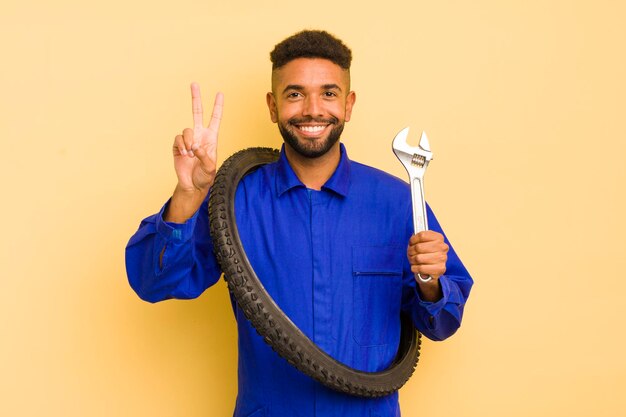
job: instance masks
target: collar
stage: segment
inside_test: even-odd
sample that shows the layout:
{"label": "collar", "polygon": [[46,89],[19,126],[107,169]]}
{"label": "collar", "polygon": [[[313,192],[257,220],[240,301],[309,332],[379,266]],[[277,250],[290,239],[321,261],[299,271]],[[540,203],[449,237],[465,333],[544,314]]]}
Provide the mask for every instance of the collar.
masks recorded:
{"label": "collar", "polygon": [[[340,161],[335,171],[332,175],[322,187],[322,189],[329,190],[337,194],[345,197],[348,192],[350,184],[350,160],[347,155],[344,145],[340,142]],[[279,197],[293,188],[300,187],[306,187],[298,178],[287,160],[283,144],[281,148],[280,156],[277,162],[276,177],[276,189]]]}

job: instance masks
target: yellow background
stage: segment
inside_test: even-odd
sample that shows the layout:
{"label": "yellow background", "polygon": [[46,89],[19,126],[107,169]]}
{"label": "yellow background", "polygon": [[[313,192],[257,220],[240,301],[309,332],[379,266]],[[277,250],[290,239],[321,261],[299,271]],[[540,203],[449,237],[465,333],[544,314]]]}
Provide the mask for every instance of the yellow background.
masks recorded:
{"label": "yellow background", "polygon": [[625,191],[626,8],[623,1],[392,1],[365,3],[358,1],[174,1],[3,1],[0,13],[0,150],[1,189],[0,416],[226,416],[232,413],[236,391],[236,333],[224,281],[194,301],[173,301],[152,305],[139,301],[126,282],[123,248],[141,219],[157,211],[176,185],[170,150],[173,137],[191,123],[189,83],[195,80],[202,86],[207,114],[212,95],[220,89],[226,98],[220,145],[220,162],[235,151],[253,145],[280,146],[281,140],[263,102],[270,80],[269,52],[275,43],[303,28],[325,28],[340,37],[354,50],[353,85],[358,101],[343,138],[351,157],[405,178],[405,172],[390,150],[391,139],[403,126],[411,125],[413,141],[426,129],[435,157],[426,177],[426,195],[476,282],[461,331],[443,343],[425,342],[418,371],[400,393],[404,416],[626,416],[625,303],[626,244]]}

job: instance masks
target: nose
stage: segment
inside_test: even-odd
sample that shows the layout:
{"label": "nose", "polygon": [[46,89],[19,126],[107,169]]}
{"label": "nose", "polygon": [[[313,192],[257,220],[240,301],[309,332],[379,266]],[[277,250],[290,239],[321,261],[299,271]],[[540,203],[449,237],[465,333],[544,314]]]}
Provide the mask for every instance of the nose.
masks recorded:
{"label": "nose", "polygon": [[304,101],[303,115],[308,116],[314,117],[323,116],[323,104],[321,98],[315,95],[308,95]]}

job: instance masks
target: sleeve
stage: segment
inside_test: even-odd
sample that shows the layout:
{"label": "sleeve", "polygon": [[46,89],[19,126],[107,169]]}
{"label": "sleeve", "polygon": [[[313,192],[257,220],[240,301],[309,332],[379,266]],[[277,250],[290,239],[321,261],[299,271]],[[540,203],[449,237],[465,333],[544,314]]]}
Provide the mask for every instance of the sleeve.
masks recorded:
{"label": "sleeve", "polygon": [[198,297],[205,289],[218,282],[221,272],[212,250],[212,243],[209,231],[208,208],[208,196],[197,212],[182,225],[163,221],[163,215],[170,201],[164,205],[160,212],[143,220],[135,234],[131,237],[126,248],[126,269],[130,285],[140,298],[151,303],[173,298],[180,299],[189,299]]}
{"label": "sleeve", "polygon": [[[438,302],[429,302],[421,300],[414,276],[410,269],[410,263],[406,259],[403,280],[402,310],[409,313],[417,329],[431,340],[440,341],[450,337],[460,327],[465,304],[469,296],[473,281],[471,277],[459,258],[430,208],[427,204],[427,213],[429,229],[443,234],[445,241],[449,246],[448,258],[446,265],[446,273],[439,278],[443,296]],[[410,220],[408,230],[412,231],[412,214],[408,216]]]}

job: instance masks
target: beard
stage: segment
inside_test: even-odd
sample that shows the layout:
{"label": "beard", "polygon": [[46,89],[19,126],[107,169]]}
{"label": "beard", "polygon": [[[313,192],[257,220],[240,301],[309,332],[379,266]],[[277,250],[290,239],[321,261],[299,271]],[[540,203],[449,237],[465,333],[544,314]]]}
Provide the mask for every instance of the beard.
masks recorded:
{"label": "beard", "polygon": [[[327,153],[338,141],[344,128],[344,122],[340,123],[337,118],[333,117],[329,119],[313,119],[315,118],[299,119],[293,118],[284,123],[278,122],[279,130],[285,142],[289,145],[299,154],[307,158],[317,158]],[[310,123],[313,122],[328,124],[334,125],[327,137],[322,140],[312,140],[306,139],[300,140],[295,131],[298,129],[296,125],[302,123]]]}

